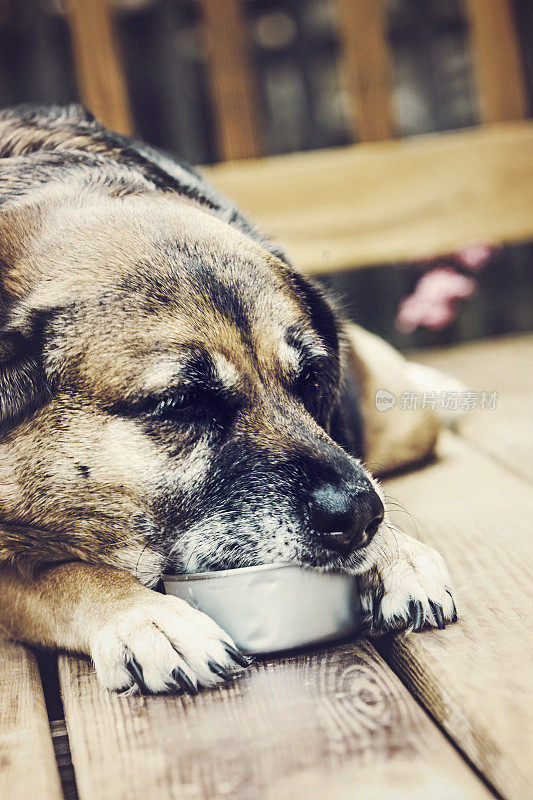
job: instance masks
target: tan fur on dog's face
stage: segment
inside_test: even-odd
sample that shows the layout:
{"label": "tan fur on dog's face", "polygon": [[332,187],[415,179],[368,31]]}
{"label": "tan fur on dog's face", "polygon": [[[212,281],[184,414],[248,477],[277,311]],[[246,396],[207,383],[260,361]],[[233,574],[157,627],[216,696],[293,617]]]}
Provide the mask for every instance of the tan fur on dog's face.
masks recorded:
{"label": "tan fur on dog's face", "polygon": [[25,236],[24,211],[11,227],[13,260],[3,280],[13,306],[6,330],[37,345],[42,395],[33,414],[14,423],[2,440],[1,509],[4,520],[42,530],[42,558],[72,557],[100,561],[127,568],[148,583],[156,581],[165,563],[188,571],[281,561],[309,562],[331,568],[360,568],[365,558],[359,551],[345,560],[319,548],[306,519],[306,498],[311,482],[338,474],[356,490],[369,484],[365,472],[326,433],[339,386],[340,356],[333,314],[324,331],[318,331],[307,299],[285,265],[244,235],[193,205],[159,196],[114,198],[93,195],[81,198],[78,206],[52,201],[41,217],[28,211],[32,237]]}

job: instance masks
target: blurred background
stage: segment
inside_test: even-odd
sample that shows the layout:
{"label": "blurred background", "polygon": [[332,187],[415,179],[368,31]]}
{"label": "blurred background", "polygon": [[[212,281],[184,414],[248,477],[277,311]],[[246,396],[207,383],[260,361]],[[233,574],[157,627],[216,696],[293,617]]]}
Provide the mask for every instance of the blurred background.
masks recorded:
{"label": "blurred background", "polygon": [[533,72],[533,4],[526,0],[43,0],[0,0],[0,105],[83,102],[108,126],[134,135],[193,164],[206,165],[212,180],[233,197],[264,231],[285,244],[296,266],[313,274],[330,287],[349,316],[402,348],[442,344],[533,328],[533,199],[531,189],[533,138],[531,123]]}

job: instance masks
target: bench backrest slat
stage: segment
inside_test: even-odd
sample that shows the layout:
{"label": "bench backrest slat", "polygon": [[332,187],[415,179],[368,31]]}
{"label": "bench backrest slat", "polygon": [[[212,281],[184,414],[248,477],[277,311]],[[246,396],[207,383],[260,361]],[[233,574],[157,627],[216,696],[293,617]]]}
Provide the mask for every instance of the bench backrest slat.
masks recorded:
{"label": "bench backrest slat", "polygon": [[387,40],[385,12],[382,4],[373,0],[337,0],[339,13],[340,31],[344,53],[344,62],[354,107],[354,137],[362,142],[391,139],[394,135],[394,128],[391,95],[391,57]]}
{"label": "bench backrest slat", "polygon": [[259,116],[255,85],[249,53],[249,38],[241,0],[225,0],[221,3],[210,0],[200,0],[203,17],[203,27],[206,50],[206,67],[216,125],[218,132],[218,154],[221,160],[227,160],[258,157],[263,153],[259,128]]}
{"label": "bench backrest slat", "polygon": [[115,34],[109,0],[69,0],[67,5],[74,62],[81,101],[108,127],[120,133],[131,134],[133,130],[132,118],[126,82],[118,44]]}
{"label": "bench backrest slat", "polygon": [[511,0],[467,0],[466,6],[469,23],[471,46],[475,73],[477,80],[482,123],[488,124],[525,118],[527,114],[527,99],[524,73],[520,49],[513,17]]}

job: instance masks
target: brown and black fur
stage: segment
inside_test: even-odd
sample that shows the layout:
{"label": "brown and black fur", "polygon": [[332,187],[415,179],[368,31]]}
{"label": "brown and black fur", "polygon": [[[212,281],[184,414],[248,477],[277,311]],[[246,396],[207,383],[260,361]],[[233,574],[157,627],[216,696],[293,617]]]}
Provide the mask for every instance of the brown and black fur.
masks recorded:
{"label": "brown and black fur", "polygon": [[[91,653],[102,681],[111,688],[143,683],[133,643],[111,660],[112,642],[130,640],[120,626],[140,624],[131,609],[150,616],[164,615],[174,651],[191,650],[179,668],[189,682],[207,685],[221,676],[204,666],[216,662],[228,671],[237,660],[230,640],[202,615],[149,591],[164,570],[197,571],[283,561],[360,573],[372,566],[379,548],[371,542],[384,513],[378,489],[360,462],[364,445],[359,406],[368,375],[332,305],[316,286],[296,273],[281,250],[259,234],[238,211],[192,169],[101,127],[90,115],[76,107],[61,109],[15,109],[0,113],[0,551],[2,592],[0,628],[21,639]],[[154,675],[144,683],[155,691],[182,684],[175,676],[164,680],[154,666]],[[332,539],[330,515],[338,514],[338,529],[350,529],[349,541]],[[169,632],[179,616],[187,619],[187,636]],[[435,430],[429,425],[421,450],[431,448]],[[161,642],[153,646],[163,661],[171,659]]]}

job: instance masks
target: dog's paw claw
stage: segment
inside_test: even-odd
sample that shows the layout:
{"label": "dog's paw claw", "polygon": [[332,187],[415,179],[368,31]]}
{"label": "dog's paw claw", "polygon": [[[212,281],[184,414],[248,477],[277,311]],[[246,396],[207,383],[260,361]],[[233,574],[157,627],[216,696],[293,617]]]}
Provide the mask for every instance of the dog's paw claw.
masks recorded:
{"label": "dog's paw claw", "polygon": [[229,681],[233,678],[233,674],[232,674],[225,669],[221,665],[217,663],[212,661],[208,661],[207,664],[211,672],[219,677],[224,681]]}
{"label": "dog's paw claw", "polygon": [[419,600],[411,599],[409,602],[408,607],[409,617],[411,621],[412,628],[415,632],[419,632],[423,628],[424,622],[424,613],[422,605]]}
{"label": "dog's paw claw", "polygon": [[458,621],[458,616],[455,602],[452,594],[450,590],[446,588],[446,591],[449,596],[451,600],[453,609],[452,612],[452,617],[451,621],[454,623]]}
{"label": "dog's paw claw", "polygon": [[138,691],[143,694],[153,694],[146,685],[144,679],[142,668],[133,656],[126,657],[125,666],[133,681],[133,685],[137,687]]}
{"label": "dog's paw claw", "polygon": [[222,643],[227,654],[240,666],[244,668],[250,666],[251,663],[253,663],[254,659],[245,655],[239,650],[227,644],[226,642],[222,641]]}
{"label": "dog's paw claw", "polygon": [[192,681],[180,667],[176,667],[172,673],[172,677],[179,688],[186,693],[191,695],[195,695],[198,693],[198,689]]}
{"label": "dog's paw claw", "polygon": [[443,610],[441,605],[430,600],[429,599],[429,604],[433,614],[436,624],[439,629],[444,629],[446,625],[444,617]]}

